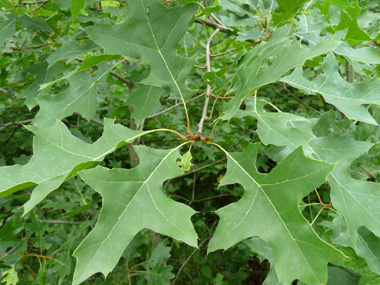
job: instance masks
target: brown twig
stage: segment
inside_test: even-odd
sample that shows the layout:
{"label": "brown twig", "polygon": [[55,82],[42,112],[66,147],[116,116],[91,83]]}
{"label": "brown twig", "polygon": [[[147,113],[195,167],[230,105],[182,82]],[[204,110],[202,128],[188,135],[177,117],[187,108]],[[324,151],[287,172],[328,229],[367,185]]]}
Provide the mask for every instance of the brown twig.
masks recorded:
{"label": "brown twig", "polygon": [[217,54],[210,54],[210,57],[217,57],[222,56],[227,54],[241,49],[252,45],[255,43],[251,43],[231,50],[229,50],[225,52]]}
{"label": "brown twig", "polygon": [[213,22],[206,20],[197,17],[196,19],[195,17],[195,22],[198,23],[203,24],[207,26],[211,27],[215,29],[219,29],[222,32],[226,33],[228,31],[232,31],[234,30],[229,28],[223,27],[223,26]]}
{"label": "brown twig", "polygon": [[41,5],[35,9],[31,11],[33,12],[33,13],[39,10],[40,9],[49,2],[51,1],[49,0],[50,1],[46,1],[41,4],[43,5]]}
{"label": "brown twig", "polygon": [[195,193],[197,173],[194,173],[193,180],[192,195],[191,201],[189,201],[188,205],[191,206],[195,199]]}
{"label": "brown twig", "polygon": [[10,255],[16,250],[20,247],[22,246],[17,246],[19,247],[14,247],[7,252],[0,254],[0,259],[4,257],[4,256],[8,256]]}
{"label": "brown twig", "polygon": [[[147,119],[155,117],[165,113],[181,105],[183,105],[183,102],[182,101],[166,109],[155,114],[151,115],[145,118]],[[185,102],[187,103],[191,102],[205,95],[207,93],[203,93],[199,95],[191,99]]]}
{"label": "brown twig", "polygon": [[57,220],[42,220],[41,222],[45,223],[54,224],[62,224],[75,225],[79,225],[82,223],[80,222],[71,221]]}
{"label": "brown twig", "polygon": [[194,65],[195,68],[202,69],[207,69],[207,67],[206,66],[202,66]]}
{"label": "brown twig", "polygon": [[219,198],[231,196],[235,196],[232,194],[223,194],[219,195],[211,197],[201,199],[193,201],[193,203],[197,203],[206,201],[216,199],[214,198]]}
{"label": "brown twig", "polygon": [[[212,234],[210,233],[207,238],[202,241],[197,248],[195,248],[191,254],[188,257],[182,264],[180,268],[177,273],[175,278],[171,284],[172,285],[174,285],[176,282],[180,274],[185,266],[190,260],[197,251],[212,237]],[[210,230],[210,232],[215,227],[216,223],[217,222],[214,222]]]}
{"label": "brown twig", "polygon": [[235,51],[239,50],[243,48],[249,47],[249,46],[257,44],[268,39],[269,39],[269,34],[267,34],[265,38],[257,40],[246,45],[230,50],[227,51],[222,53],[216,54],[210,54],[210,57],[215,57],[222,56]]}
{"label": "brown twig", "polygon": [[[346,76],[346,81],[352,84],[354,83],[355,79],[355,74],[353,68],[352,69],[349,62],[346,58],[345,60]],[[357,120],[356,120],[352,123],[355,125],[356,125],[360,122]],[[344,114],[341,112],[340,112],[342,117],[344,117]],[[368,111],[370,107],[370,104],[367,108]],[[342,73],[341,76],[343,77]]]}
{"label": "brown twig", "polygon": [[135,84],[131,81],[124,78],[118,74],[114,73],[116,72],[111,71],[110,74],[111,75],[116,78],[117,78],[126,84],[129,90],[131,90],[135,88]]}
{"label": "brown twig", "polygon": [[345,58],[346,74],[346,78],[347,82],[352,83],[354,83],[354,71],[350,66],[350,64],[348,60],[346,59]]}
{"label": "brown twig", "polygon": [[76,40],[87,39],[89,39],[89,36],[84,36],[76,38]]}
{"label": "brown twig", "polygon": [[[93,118],[89,120],[94,123],[99,125],[104,126],[104,123],[101,121],[97,119]],[[84,117],[83,116],[80,112],[74,112],[74,114],[80,117]]]}
{"label": "brown twig", "polygon": [[[234,31],[231,29],[226,27],[215,23],[210,21],[204,20],[200,18],[196,17],[198,18],[195,18],[195,22],[198,23],[211,27],[215,29],[219,28],[220,32],[226,33],[229,31]],[[257,41],[249,39],[248,39],[245,41],[253,43],[257,42]],[[242,34],[238,32],[234,34],[236,35],[234,36],[238,36]],[[264,39],[268,39],[270,37],[268,36]],[[260,40],[258,41],[262,41],[264,40]]]}
{"label": "brown twig", "polygon": [[[225,29],[232,31],[234,30],[232,29],[227,27],[212,13],[210,13],[210,15],[219,25]],[[202,9],[206,9],[206,7],[205,6],[198,2],[198,4]]]}
{"label": "brown twig", "polygon": [[[185,173],[174,178],[173,179],[180,178],[184,177],[197,172],[203,169],[210,167],[210,166],[218,164],[226,160],[226,158],[219,160],[208,164],[198,168]],[[165,184],[163,188],[166,189],[166,188],[171,181],[172,179],[169,179]],[[186,201],[191,201],[187,199],[177,195],[172,195],[188,200]]]}
{"label": "brown twig", "polygon": [[49,256],[45,256],[41,254],[35,254],[25,253],[27,254],[22,254],[22,257],[36,257],[39,261],[40,263],[40,258],[44,259],[45,261],[48,260],[46,259],[55,261],[57,260],[52,257],[52,256],[54,253],[53,254]]}
{"label": "brown twig", "polygon": [[45,31],[39,30],[36,32],[41,33],[47,37],[54,42],[55,42],[55,39],[47,33]]}
{"label": "brown twig", "polygon": [[24,2],[20,3],[22,4],[16,5],[12,5],[15,7],[20,7],[28,5],[32,5],[39,4],[45,5],[47,3],[52,1],[50,0],[42,0],[40,1]]}
{"label": "brown twig", "polygon": [[171,284],[172,285],[174,285],[176,282],[179,276],[183,269],[193,256],[199,249],[204,244],[211,238],[209,237],[208,237],[200,243],[198,248],[195,248],[191,254],[188,257],[182,264],[180,268],[177,273],[175,278]]}
{"label": "brown twig", "polygon": [[373,174],[363,166],[360,166],[360,168],[362,168],[365,172],[366,170],[366,174],[371,177],[373,178],[376,183],[378,182],[376,176]]}
{"label": "brown twig", "polygon": [[317,219],[324,209],[331,209],[332,211],[332,203],[331,201],[327,204],[324,203],[321,198],[317,190],[315,188],[315,191],[317,195],[319,202],[319,203],[322,207],[319,211],[314,219],[311,223],[310,225],[313,225],[314,223]]}
{"label": "brown twig", "polygon": [[8,118],[3,115],[0,114],[0,116],[5,118],[9,120],[10,121],[12,122],[7,124],[2,125],[2,128],[1,126],[0,131],[2,131],[7,128],[14,125],[18,125],[29,124],[32,122],[32,119],[21,121],[16,122]]}
{"label": "brown twig", "polygon": [[199,41],[195,39],[195,41],[202,49],[206,50],[206,47],[202,45]]}
{"label": "brown twig", "polygon": [[189,203],[192,201],[179,195],[174,194],[170,194],[170,197],[176,197],[181,199]]}
{"label": "brown twig", "polygon": [[40,45],[36,46],[22,47],[12,47],[11,45],[11,49],[15,51],[18,50],[36,49],[50,45],[49,43],[47,43]]}
{"label": "brown twig", "polygon": [[9,120],[12,124],[11,125],[17,124],[17,122],[15,122],[15,121],[0,113],[0,117],[1,117],[7,120],[8,122]]}
{"label": "brown twig", "polygon": [[16,133],[22,126],[23,125],[17,125],[17,126],[10,135],[4,143],[4,146],[8,144],[12,138]]}
{"label": "brown twig", "polygon": [[[124,78],[120,75],[112,71],[111,70],[110,75],[111,75],[116,78],[120,80],[126,84],[129,90],[133,90],[131,89],[135,88],[135,84],[131,81]],[[76,58],[77,61],[81,62],[85,61],[81,58]],[[97,68],[97,65],[93,66],[93,67]]]}
{"label": "brown twig", "polygon": [[285,83],[283,83],[283,88],[292,96],[301,103],[308,108],[313,111],[320,115],[320,112],[309,105],[299,98],[292,92],[288,89]]}
{"label": "brown twig", "polygon": [[226,97],[221,96],[217,96],[213,94],[210,94],[210,96],[217,99],[226,100],[232,99],[234,97],[224,96]]}

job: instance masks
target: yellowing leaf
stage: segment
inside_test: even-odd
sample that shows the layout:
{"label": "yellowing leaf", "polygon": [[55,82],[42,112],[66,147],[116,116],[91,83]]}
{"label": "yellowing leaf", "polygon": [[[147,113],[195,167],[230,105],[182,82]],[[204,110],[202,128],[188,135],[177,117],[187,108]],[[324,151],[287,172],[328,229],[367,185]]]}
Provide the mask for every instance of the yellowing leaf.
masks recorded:
{"label": "yellowing leaf", "polygon": [[181,157],[180,161],[177,162],[178,165],[186,172],[186,171],[190,171],[190,167],[194,164],[191,163],[192,155],[190,150],[183,155]]}
{"label": "yellowing leaf", "polygon": [[104,10],[105,9],[108,7],[120,7],[121,3],[120,2],[107,0],[108,1],[101,1],[101,6]]}
{"label": "yellowing leaf", "polygon": [[15,267],[10,268],[12,269],[7,270],[2,273],[2,277],[1,281],[2,283],[6,283],[6,285],[16,285],[18,282],[19,281],[17,272],[15,271]]}

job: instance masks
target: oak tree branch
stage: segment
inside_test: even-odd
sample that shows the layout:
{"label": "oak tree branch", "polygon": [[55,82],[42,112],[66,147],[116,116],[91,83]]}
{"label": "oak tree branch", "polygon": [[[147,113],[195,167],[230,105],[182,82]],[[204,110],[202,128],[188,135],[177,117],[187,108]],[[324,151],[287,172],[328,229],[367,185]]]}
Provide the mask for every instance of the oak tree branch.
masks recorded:
{"label": "oak tree branch", "polygon": [[[211,85],[207,83],[207,92],[205,100],[205,102],[202,113],[202,116],[198,125],[199,126],[198,130],[198,134],[201,135],[202,134],[204,121],[206,120],[207,116],[207,110],[211,93]],[[206,62],[207,72],[211,72],[210,55],[210,49],[211,41],[220,30],[218,27],[211,35],[208,40],[207,42],[206,49]]]}

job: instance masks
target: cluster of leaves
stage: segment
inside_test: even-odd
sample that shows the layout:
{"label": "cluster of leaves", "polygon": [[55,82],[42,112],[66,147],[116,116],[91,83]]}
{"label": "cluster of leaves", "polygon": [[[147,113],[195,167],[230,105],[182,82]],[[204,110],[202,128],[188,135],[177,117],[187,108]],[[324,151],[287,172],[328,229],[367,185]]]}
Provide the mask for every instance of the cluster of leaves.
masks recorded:
{"label": "cluster of leaves", "polygon": [[379,42],[380,10],[375,1],[333,0],[316,1],[298,0],[222,0],[218,1],[112,0],[44,0],[40,1],[0,0],[0,69],[1,146],[0,163],[0,205],[1,209],[0,250],[2,281],[7,283],[52,284],[103,282],[101,272],[110,284],[120,282],[158,284],[181,282],[226,284],[252,281],[256,284],[291,284],[295,279],[300,284],[380,284],[380,234],[379,139],[380,99]]}

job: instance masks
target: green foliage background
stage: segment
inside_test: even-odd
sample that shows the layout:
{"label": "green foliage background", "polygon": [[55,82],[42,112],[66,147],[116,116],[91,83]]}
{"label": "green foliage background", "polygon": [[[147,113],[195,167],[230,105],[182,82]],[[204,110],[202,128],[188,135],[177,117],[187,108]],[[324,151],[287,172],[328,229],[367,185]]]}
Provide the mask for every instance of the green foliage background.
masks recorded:
{"label": "green foliage background", "polygon": [[380,8],[376,0],[329,0],[320,1],[278,0],[132,0],[46,0],[38,1],[0,0],[0,220],[0,267],[2,282],[8,284],[290,284],[380,284],[380,203],[379,170]]}

